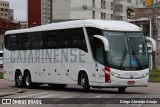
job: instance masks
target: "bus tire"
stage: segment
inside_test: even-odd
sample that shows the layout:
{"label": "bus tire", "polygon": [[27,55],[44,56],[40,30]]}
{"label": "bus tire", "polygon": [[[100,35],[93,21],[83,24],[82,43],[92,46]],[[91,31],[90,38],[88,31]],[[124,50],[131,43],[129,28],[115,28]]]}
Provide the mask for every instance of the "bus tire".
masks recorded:
{"label": "bus tire", "polygon": [[25,79],[25,84],[26,88],[32,88],[33,84],[31,80],[31,77],[30,72],[26,72],[25,74],[25,78],[24,81]]}
{"label": "bus tire", "polygon": [[90,90],[90,88],[87,74],[84,72],[81,74],[81,85],[83,89],[84,92],[89,92]]}
{"label": "bus tire", "polygon": [[19,88],[23,88],[24,86],[24,80],[22,75],[21,72],[16,72],[15,79],[15,86]]}
{"label": "bus tire", "polygon": [[120,93],[125,93],[126,87],[118,87],[119,94]]}

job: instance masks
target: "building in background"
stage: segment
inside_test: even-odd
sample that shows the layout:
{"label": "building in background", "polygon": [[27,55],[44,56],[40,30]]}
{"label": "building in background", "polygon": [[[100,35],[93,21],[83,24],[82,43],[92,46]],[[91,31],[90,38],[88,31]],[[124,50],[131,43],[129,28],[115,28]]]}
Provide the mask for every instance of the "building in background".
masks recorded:
{"label": "building in background", "polygon": [[6,19],[10,21],[13,21],[14,19],[14,10],[12,9],[10,9],[9,2],[0,0],[0,18]]}
{"label": "building in background", "polygon": [[144,0],[53,0],[53,19],[99,19],[116,20],[122,20],[126,21],[127,19],[127,14],[126,12],[128,7],[143,7],[144,2],[142,1]]}
{"label": "building in background", "polygon": [[9,9],[8,13],[9,11],[9,16],[8,16],[10,21],[14,21],[14,10],[13,9]]}
{"label": "building in background", "polygon": [[52,0],[42,0],[42,9],[41,7],[42,11],[42,22],[41,20],[43,26],[44,23],[45,24],[50,23],[52,19]]}
{"label": "building in background", "polygon": [[58,19],[97,19],[116,20],[122,20],[127,21],[127,12],[126,12],[128,7],[143,7],[144,2],[142,1],[144,0],[28,0],[28,27],[31,27],[39,25],[47,24],[52,22],[52,18],[53,20]]}
{"label": "building in background", "polygon": [[27,28],[27,21],[20,21],[19,24],[20,24],[20,28],[23,29]]}
{"label": "building in background", "polygon": [[9,20],[9,2],[0,0],[0,18],[6,19]]}
{"label": "building in background", "polygon": [[[0,44],[4,43],[3,42],[3,36],[5,32],[5,31],[10,30],[17,29],[18,25],[17,23],[13,22],[13,9],[10,9],[9,2],[2,0],[4,1],[0,0]],[[0,50],[2,48],[0,45]]]}
{"label": "building in background", "polygon": [[[12,21],[10,21],[6,19],[0,18],[0,44],[3,44],[3,39],[5,31],[17,29],[18,28],[18,24]],[[0,45],[0,51],[2,47]]]}
{"label": "building in background", "polygon": [[52,0],[28,0],[28,27],[31,27],[41,25],[50,23],[52,18]]}
{"label": "building in background", "polygon": [[146,7],[150,6],[155,3],[159,2],[160,0],[145,0],[145,5]]}
{"label": "building in background", "polygon": [[153,0],[145,0],[145,6],[147,7],[153,4]]}

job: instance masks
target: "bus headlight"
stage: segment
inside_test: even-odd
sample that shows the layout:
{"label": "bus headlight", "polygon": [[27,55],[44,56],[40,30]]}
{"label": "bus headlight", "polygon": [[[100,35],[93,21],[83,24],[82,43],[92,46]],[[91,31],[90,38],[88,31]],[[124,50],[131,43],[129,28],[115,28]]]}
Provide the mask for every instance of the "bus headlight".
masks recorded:
{"label": "bus headlight", "polygon": [[149,73],[147,73],[142,75],[145,77],[149,76]]}
{"label": "bus headlight", "polygon": [[119,77],[120,75],[121,74],[112,73],[111,75],[115,77]]}

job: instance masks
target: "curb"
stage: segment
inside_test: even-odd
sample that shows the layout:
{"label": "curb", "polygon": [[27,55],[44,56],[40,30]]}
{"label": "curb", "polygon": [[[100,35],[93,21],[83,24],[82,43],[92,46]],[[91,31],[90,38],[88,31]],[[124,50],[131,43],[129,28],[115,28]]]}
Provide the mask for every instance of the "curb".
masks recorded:
{"label": "curb", "polygon": [[148,81],[151,83],[160,83],[160,81]]}

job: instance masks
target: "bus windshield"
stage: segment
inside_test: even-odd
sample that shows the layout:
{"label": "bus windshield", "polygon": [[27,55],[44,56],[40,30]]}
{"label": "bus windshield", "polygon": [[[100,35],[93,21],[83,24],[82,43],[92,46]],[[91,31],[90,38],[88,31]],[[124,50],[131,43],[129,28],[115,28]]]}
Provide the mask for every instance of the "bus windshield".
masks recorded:
{"label": "bus windshield", "polygon": [[148,67],[148,54],[147,47],[143,33],[139,32],[119,32],[103,31],[104,37],[106,37],[108,39],[109,43],[109,51],[107,55],[107,61],[109,66],[112,67],[122,69],[126,69],[124,70],[131,69],[144,69]]}

